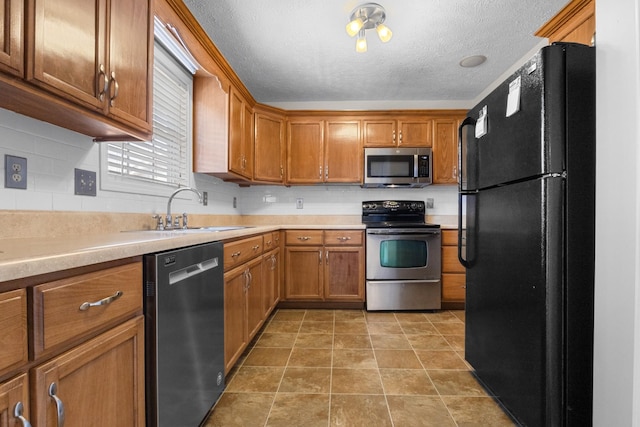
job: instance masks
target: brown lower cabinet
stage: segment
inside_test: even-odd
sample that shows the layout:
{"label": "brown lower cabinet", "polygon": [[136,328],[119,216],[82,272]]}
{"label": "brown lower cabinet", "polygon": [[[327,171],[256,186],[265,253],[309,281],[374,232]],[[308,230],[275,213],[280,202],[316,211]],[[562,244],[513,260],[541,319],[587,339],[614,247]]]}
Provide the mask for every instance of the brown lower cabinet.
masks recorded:
{"label": "brown lower cabinet", "polygon": [[295,301],[303,301],[312,302],[323,301],[364,303],[364,269],[365,255],[362,230],[286,230],[285,235],[285,283],[284,300],[288,302]]}
{"label": "brown lower cabinet", "polygon": [[442,230],[442,309],[463,309],[465,305],[466,295],[466,273],[465,269],[460,263],[458,259],[458,250],[457,246],[458,240],[458,230]]}
{"label": "brown lower cabinet", "polygon": [[[48,281],[46,276],[40,284],[32,284],[33,279],[24,279],[29,283],[28,287],[0,293],[0,377],[0,426],[25,426],[27,421],[37,427],[60,426],[64,414],[64,425],[68,427],[92,425],[141,427],[145,426],[144,318],[142,314],[142,261],[138,258],[81,269],[83,273],[55,273],[56,279]],[[109,301],[99,305],[84,304],[101,301]]]}
{"label": "brown lower cabinet", "polygon": [[[274,232],[225,243],[224,306],[224,333],[225,373],[229,372],[233,367],[250,341],[257,333],[276,305],[279,298],[279,242],[279,232]],[[270,248],[276,247],[263,255],[263,247]]]}

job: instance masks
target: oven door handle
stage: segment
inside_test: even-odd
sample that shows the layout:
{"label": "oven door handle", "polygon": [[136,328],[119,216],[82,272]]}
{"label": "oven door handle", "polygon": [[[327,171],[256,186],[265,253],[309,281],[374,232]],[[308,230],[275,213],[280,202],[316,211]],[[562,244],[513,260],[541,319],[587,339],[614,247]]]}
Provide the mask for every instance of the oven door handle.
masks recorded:
{"label": "oven door handle", "polygon": [[440,230],[425,231],[423,230],[400,230],[394,229],[396,230],[367,230],[367,234],[372,235],[386,235],[390,236],[397,235],[440,235]]}

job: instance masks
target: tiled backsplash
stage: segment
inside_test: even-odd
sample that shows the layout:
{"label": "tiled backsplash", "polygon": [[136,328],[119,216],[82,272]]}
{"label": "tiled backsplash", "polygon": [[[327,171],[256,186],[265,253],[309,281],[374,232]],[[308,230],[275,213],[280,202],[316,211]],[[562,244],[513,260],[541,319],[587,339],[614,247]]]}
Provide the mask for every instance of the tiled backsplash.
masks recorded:
{"label": "tiled backsplash", "polygon": [[[0,210],[17,211],[30,211],[134,213],[144,214],[141,218],[166,211],[167,197],[131,194],[100,190],[99,185],[96,197],[74,195],[73,177],[75,168],[99,172],[99,145],[89,137],[8,111],[0,108],[0,147],[1,167],[4,175],[4,153],[27,158],[28,164],[27,189],[23,190],[0,188]],[[457,215],[457,195],[455,186],[432,186],[421,189],[363,189],[356,185],[329,185],[289,187],[279,186],[260,186],[242,187],[205,175],[195,174],[193,180],[195,187],[208,193],[208,206],[202,206],[192,199],[178,199],[174,201],[173,212],[208,215],[234,215],[333,216],[337,215],[356,216],[361,214],[361,201],[370,200],[400,199],[417,200],[434,199],[434,208],[427,211],[427,215]],[[296,209],[297,198],[303,198],[303,209]],[[237,202],[234,208],[234,197]]]}

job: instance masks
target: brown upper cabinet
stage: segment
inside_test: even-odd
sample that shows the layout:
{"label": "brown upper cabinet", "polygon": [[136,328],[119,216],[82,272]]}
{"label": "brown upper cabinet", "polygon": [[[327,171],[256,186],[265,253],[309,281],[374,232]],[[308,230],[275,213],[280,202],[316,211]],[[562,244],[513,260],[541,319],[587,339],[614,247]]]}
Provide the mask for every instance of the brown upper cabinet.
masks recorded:
{"label": "brown upper cabinet", "polygon": [[457,132],[459,120],[453,119],[434,119],[434,127],[433,162],[433,184],[453,184],[457,183],[458,175],[458,149]]}
{"label": "brown upper cabinet", "polygon": [[37,119],[46,121],[93,137],[97,139],[146,139],[151,136],[152,122],[151,102],[153,41],[152,13],[149,0],[134,1],[126,0],[101,0],[89,2],[78,0],[5,0],[0,3],[0,47],[0,89],[3,93],[0,106]]}
{"label": "brown upper cabinet", "polygon": [[284,183],[284,176],[286,157],[284,116],[274,113],[256,110],[254,113],[255,131],[255,148],[254,171],[254,180],[262,182],[280,183]]}
{"label": "brown upper cabinet", "polygon": [[414,118],[376,118],[372,117],[363,119],[364,147],[396,147],[400,146],[413,147],[432,147],[432,120],[428,119]]}
{"label": "brown upper cabinet", "polygon": [[[73,102],[102,113],[128,126],[151,132],[151,111],[148,93],[151,88],[151,78],[152,70],[149,66],[150,50],[150,13],[148,1],[112,0],[87,2],[83,0],[30,0],[33,6],[32,41],[29,45],[27,80],[34,84]],[[76,12],[82,10],[82,15]]]}
{"label": "brown upper cabinet", "polygon": [[362,183],[362,149],[360,133],[360,121],[341,118],[291,117],[288,122],[287,131],[287,184],[347,183]]}
{"label": "brown upper cabinet", "polygon": [[238,91],[232,85],[231,90],[229,108],[229,171],[233,172],[249,180],[253,178],[254,147],[253,142],[253,110]]}
{"label": "brown upper cabinet", "polygon": [[0,3],[0,71],[20,77],[24,76],[24,30],[23,26],[24,18],[24,0],[5,0]]}
{"label": "brown upper cabinet", "polygon": [[573,0],[568,4],[555,16],[550,20],[535,33],[536,36],[548,38],[550,43],[561,41],[579,43],[587,45],[595,45],[595,0]]}

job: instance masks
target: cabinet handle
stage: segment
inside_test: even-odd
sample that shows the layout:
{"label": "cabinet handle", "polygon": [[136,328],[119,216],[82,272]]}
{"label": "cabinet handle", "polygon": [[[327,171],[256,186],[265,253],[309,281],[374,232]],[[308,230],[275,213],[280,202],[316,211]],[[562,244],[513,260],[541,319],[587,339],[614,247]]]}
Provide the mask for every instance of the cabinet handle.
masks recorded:
{"label": "cabinet handle", "polygon": [[105,70],[104,64],[100,64],[99,69],[99,78],[101,77],[103,81],[103,86],[102,90],[99,91],[99,100],[103,102],[105,95],[108,91],[109,84],[109,80]]}
{"label": "cabinet handle", "polygon": [[328,166],[329,165],[325,166],[325,178],[328,179],[329,177]]}
{"label": "cabinet handle", "polygon": [[271,269],[272,271],[276,269],[277,265],[277,260],[274,254],[273,256],[272,254],[271,258],[272,264]]}
{"label": "cabinet handle", "polygon": [[396,132],[397,131],[393,130],[392,135],[392,139],[394,144],[395,144],[396,138]]}
{"label": "cabinet handle", "polygon": [[253,252],[254,251],[257,251],[260,247],[260,245],[256,245],[252,247]]}
{"label": "cabinet handle", "polygon": [[326,251],[325,254],[325,260],[327,266],[329,263],[329,251]]}
{"label": "cabinet handle", "polygon": [[110,106],[114,106],[114,101],[117,97],[119,92],[119,85],[116,79],[116,75],[114,70],[111,73],[111,82],[113,82],[114,92],[114,93],[110,100]]}
{"label": "cabinet handle", "polygon": [[85,311],[92,307],[100,306],[109,304],[121,297],[124,293],[121,291],[117,291],[116,293],[111,296],[105,298],[97,301],[95,302],[85,302],[80,305],[79,310],[81,311]]}
{"label": "cabinet handle", "polygon": [[31,427],[31,425],[29,421],[23,416],[23,403],[19,401],[19,402],[16,403],[14,411],[14,416],[22,425],[22,427]]}
{"label": "cabinet handle", "polygon": [[241,255],[241,251],[237,251],[239,252],[235,252],[231,254],[231,257],[234,258],[239,257]]}
{"label": "cabinet handle", "polygon": [[399,140],[398,144],[401,145],[402,143],[403,138],[402,137],[402,131],[399,131]]}
{"label": "cabinet handle", "polygon": [[323,167],[321,166],[319,166],[319,179],[322,179],[322,175]]}
{"label": "cabinet handle", "polygon": [[282,166],[280,166],[280,177],[282,178],[284,175],[284,170]]}
{"label": "cabinet handle", "polygon": [[311,239],[310,237],[306,236],[298,236],[297,239],[301,241],[307,241]]}
{"label": "cabinet handle", "polygon": [[319,264],[322,265],[322,251],[317,252],[319,253]]}
{"label": "cabinet handle", "polygon": [[351,237],[347,236],[340,236],[342,237],[337,237],[337,241],[338,240],[342,242],[348,241],[351,240]]}
{"label": "cabinet handle", "polygon": [[272,245],[272,241],[270,240],[266,242],[266,245],[270,247]]}
{"label": "cabinet handle", "polygon": [[54,399],[56,405],[57,419],[57,427],[63,427],[65,420],[65,415],[64,404],[57,395],[57,386],[55,382],[52,382],[49,387],[48,392],[49,396]]}

